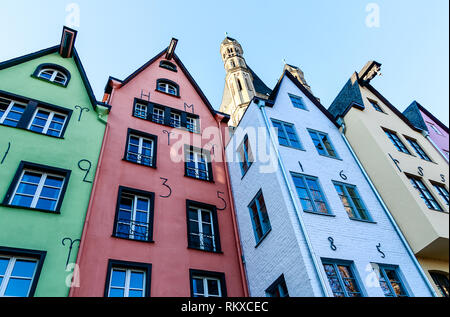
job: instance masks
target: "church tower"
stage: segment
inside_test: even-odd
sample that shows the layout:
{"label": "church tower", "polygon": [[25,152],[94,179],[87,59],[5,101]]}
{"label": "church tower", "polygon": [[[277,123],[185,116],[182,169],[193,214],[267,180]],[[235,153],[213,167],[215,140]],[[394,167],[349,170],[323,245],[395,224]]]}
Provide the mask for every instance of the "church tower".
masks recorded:
{"label": "church tower", "polygon": [[248,66],[243,56],[243,49],[237,40],[227,36],[221,44],[220,51],[226,73],[224,90],[222,102],[219,110],[224,113],[229,114],[231,118],[229,122],[229,126],[237,126],[251,100],[255,96],[262,98],[267,98],[271,91]]}

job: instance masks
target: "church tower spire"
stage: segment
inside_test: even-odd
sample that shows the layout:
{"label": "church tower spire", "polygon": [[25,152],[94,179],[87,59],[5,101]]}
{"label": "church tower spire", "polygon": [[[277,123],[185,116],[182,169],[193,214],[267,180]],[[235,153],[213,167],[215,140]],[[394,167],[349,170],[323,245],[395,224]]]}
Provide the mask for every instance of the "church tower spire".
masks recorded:
{"label": "church tower spire", "polygon": [[243,51],[242,47],[238,41],[228,36],[221,43],[220,51],[226,73],[224,90],[222,102],[220,109],[221,112],[229,114],[231,118],[230,117],[229,126],[237,126],[245,111],[253,97],[256,96],[263,98],[267,98],[267,94],[270,94],[270,90],[253,72],[247,64],[243,56]]}

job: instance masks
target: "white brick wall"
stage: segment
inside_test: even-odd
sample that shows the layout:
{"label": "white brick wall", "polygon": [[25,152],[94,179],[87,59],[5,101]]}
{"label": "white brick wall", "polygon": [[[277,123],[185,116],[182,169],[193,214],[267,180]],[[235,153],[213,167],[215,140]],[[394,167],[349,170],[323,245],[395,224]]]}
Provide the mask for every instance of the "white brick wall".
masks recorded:
{"label": "white brick wall", "polygon": [[[269,119],[276,119],[294,124],[298,136],[305,151],[278,146],[286,172],[302,173],[299,162],[303,165],[304,174],[318,177],[321,186],[333,216],[328,216],[306,213],[302,211],[300,202],[296,194],[295,199],[318,261],[321,265],[321,258],[327,258],[353,261],[364,295],[369,296],[384,296],[381,288],[365,283],[371,275],[370,263],[398,265],[411,296],[431,296],[429,291],[398,236],[348,149],[337,128],[286,76],[280,87],[274,107],[265,107]],[[285,277],[290,296],[321,296],[320,285],[309,255],[289,193],[280,169],[272,173],[260,173],[260,167],[266,165],[257,160],[250,168],[246,175],[242,178],[239,163],[229,162],[231,181],[242,242],[251,296],[265,296],[264,290],[283,273]],[[367,223],[349,219],[332,182],[333,180],[355,185],[366,207],[375,223]],[[272,229],[257,248],[252,227],[248,205],[259,190],[262,189]],[[329,158],[319,155],[309,135],[307,128],[327,133],[340,159]],[[255,104],[251,103],[238,128],[255,127],[264,127],[263,115]],[[302,97],[309,111],[294,108],[289,98],[288,92]],[[227,153],[230,158],[243,139],[237,133],[227,147]],[[328,237],[332,237],[337,248],[336,252],[331,249]],[[250,138],[252,153],[257,152],[255,141]],[[386,257],[382,258],[376,247],[379,243]],[[348,180],[343,180],[338,174],[343,170]],[[328,282],[320,264],[320,269],[328,288]],[[289,174],[288,176],[290,184],[295,192],[295,187]]]}

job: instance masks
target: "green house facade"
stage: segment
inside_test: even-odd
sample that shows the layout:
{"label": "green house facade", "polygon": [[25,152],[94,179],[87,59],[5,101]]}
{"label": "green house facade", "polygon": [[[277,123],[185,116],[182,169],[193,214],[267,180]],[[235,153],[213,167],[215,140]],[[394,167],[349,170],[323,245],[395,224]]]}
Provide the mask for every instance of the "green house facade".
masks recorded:
{"label": "green house facade", "polygon": [[60,44],[31,54],[0,63],[0,296],[30,296],[61,297],[68,296],[70,284],[77,282],[75,262],[94,178],[109,111],[108,107],[96,100],[74,45],[77,31],[64,27]]}

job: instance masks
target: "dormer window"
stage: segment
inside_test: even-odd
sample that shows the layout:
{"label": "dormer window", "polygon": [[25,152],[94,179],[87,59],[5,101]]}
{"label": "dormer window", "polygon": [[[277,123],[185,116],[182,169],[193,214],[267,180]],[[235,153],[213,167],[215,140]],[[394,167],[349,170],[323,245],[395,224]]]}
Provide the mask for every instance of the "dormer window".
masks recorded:
{"label": "dormer window", "polygon": [[157,82],[157,90],[171,95],[178,96],[179,96],[179,89],[177,84],[168,80],[160,79]]}
{"label": "dormer window", "polygon": [[33,75],[34,77],[38,78],[66,87],[70,79],[70,73],[64,68],[58,65],[52,64],[41,64],[35,71]]}
{"label": "dormer window", "polygon": [[168,61],[163,60],[163,61],[160,62],[160,67],[167,69],[171,71],[177,72],[177,66],[174,64]]}

